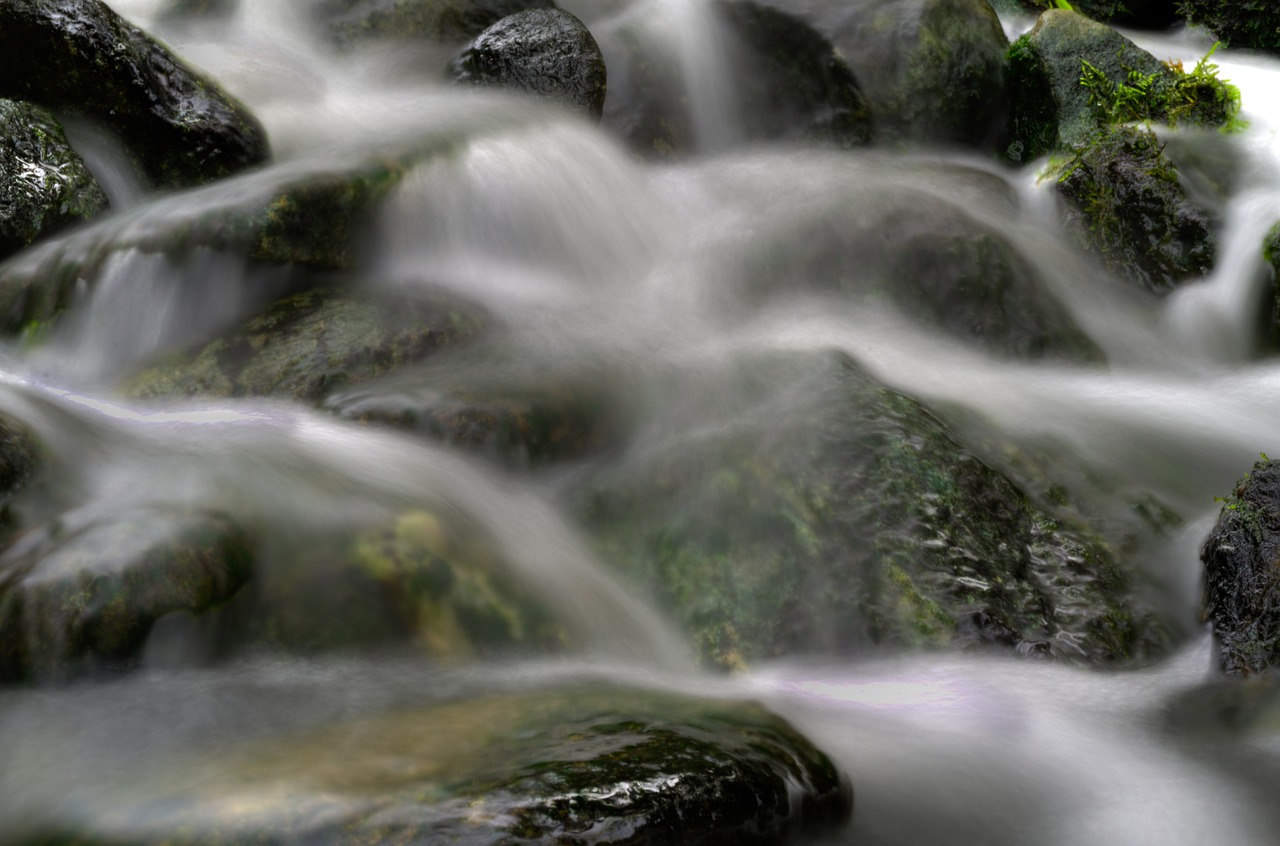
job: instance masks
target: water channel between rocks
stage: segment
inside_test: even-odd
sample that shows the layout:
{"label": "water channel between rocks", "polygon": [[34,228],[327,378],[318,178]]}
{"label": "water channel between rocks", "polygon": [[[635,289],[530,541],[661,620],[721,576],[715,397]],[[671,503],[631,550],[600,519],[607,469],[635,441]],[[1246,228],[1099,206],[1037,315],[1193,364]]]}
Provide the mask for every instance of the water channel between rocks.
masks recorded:
{"label": "water channel between rocks", "polygon": [[[218,332],[283,284],[235,257],[199,250],[179,260],[121,252],[43,346],[5,348],[0,409],[36,430],[62,476],[47,496],[90,512],[160,503],[217,510],[271,531],[266,557],[421,507],[479,527],[512,569],[506,576],[548,607],[579,648],[562,657],[494,655],[427,663],[392,645],[374,657],[322,652],[300,656],[251,649],[213,661],[197,624],[157,626],[138,669],[102,681],[0,690],[0,844],[38,819],[103,813],[173,760],[236,741],[271,740],[330,722],[506,692],[620,683],[761,702],[799,727],[851,777],[857,801],[853,822],[830,842],[882,846],[1127,844],[1261,846],[1280,840],[1280,732],[1267,723],[1242,732],[1199,728],[1187,695],[1211,678],[1210,641],[1198,622],[1200,547],[1224,495],[1261,452],[1280,456],[1280,359],[1253,356],[1254,316],[1266,274],[1255,247],[1280,210],[1280,62],[1218,52],[1222,76],[1241,86],[1248,130],[1234,139],[1249,171],[1225,209],[1218,271],[1162,299],[1140,297],[1107,277],[1069,242],[1034,168],[1008,169],[972,154],[737,145],[732,110],[714,106],[723,79],[702,67],[693,4],[662,0],[687,20],[679,50],[705,108],[705,152],[678,163],[642,164],[605,132],[571,115],[494,94],[462,93],[423,75],[399,54],[334,57],[316,46],[275,2],[248,2],[230,24],[162,33],[177,51],[221,80],[265,122],[279,164],[217,186],[148,202],[114,182],[117,238],[223,203],[227,197],[414,135],[468,140],[414,168],[392,195],[341,284],[377,293],[429,287],[477,303],[505,333],[468,364],[467,374],[506,383],[537,375],[610,383],[632,440],[623,458],[607,451],[533,474],[360,418],[425,390],[413,372],[341,391],[329,410],[281,400],[231,399],[152,404],[121,396],[113,386],[157,350]],[[882,653],[756,661],[738,675],[699,670],[677,627],[611,568],[576,525],[566,493],[592,472],[619,472],[669,443],[739,426],[790,425],[767,396],[784,406],[794,371],[751,363],[837,350],[883,384],[926,402],[960,431],[1058,453],[1060,465],[1099,489],[1098,511],[1141,491],[1186,519],[1138,544],[1125,564],[1175,631],[1166,658],[1105,672],[1004,654]],[[1108,359],[1105,366],[991,356],[907,317],[889,300],[760,296],[773,250],[823,229],[796,225],[828,215],[849,220],[903,192],[957,206],[1009,236]],[[1208,47],[1193,35],[1135,38],[1152,53],[1193,63]],[[134,0],[111,5],[146,26],[158,4]],[[605,18],[585,1],[560,4],[588,20]]]}

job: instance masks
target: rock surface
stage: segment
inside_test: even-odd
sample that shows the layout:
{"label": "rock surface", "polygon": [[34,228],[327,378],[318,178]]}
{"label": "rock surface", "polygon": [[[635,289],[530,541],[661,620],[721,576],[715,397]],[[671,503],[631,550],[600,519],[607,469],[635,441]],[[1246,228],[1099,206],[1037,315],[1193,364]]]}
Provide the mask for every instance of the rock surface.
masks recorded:
{"label": "rock surface", "polygon": [[[625,140],[633,150],[648,158],[678,157],[705,148],[763,141],[814,140],[842,147],[862,146],[872,138],[871,113],[846,59],[825,36],[787,9],[749,0],[719,0],[705,7],[704,13],[723,47],[725,90],[717,92],[715,104],[690,92],[681,71],[682,59],[672,43],[671,23],[655,8],[603,23],[597,33],[610,73],[610,87],[603,118],[604,127]],[[734,126],[716,126],[723,117]]]}
{"label": "rock surface", "polygon": [[1202,276],[1212,269],[1216,256],[1216,241],[1211,214],[1187,196],[1173,162],[1164,155],[1159,139],[1151,131],[1118,127],[1095,139],[1062,166],[1056,190],[1071,203],[1066,222],[1085,246],[1100,256],[1109,269],[1121,276],[1156,292],[1168,291],[1189,278]]}
{"label": "rock surface", "polygon": [[499,695],[365,718],[311,731],[289,740],[235,746],[190,765],[148,772],[140,788],[101,804],[66,815],[32,842],[171,844],[274,842],[424,843],[511,844],[516,842],[673,845],[718,843],[783,844],[829,832],[848,820],[853,802],[849,784],[826,757],[786,722],[753,704],[701,700],[639,690],[570,688],[540,693]]}
{"label": "rock surface", "polygon": [[1280,7],[1268,0],[1182,0],[1181,6],[1192,23],[1203,25],[1211,31],[1215,37],[1231,47],[1257,50],[1275,54],[1280,53]]}
{"label": "rock surface", "polygon": [[1260,460],[1225,500],[1216,525],[1202,547],[1201,558],[1205,565],[1204,617],[1212,623],[1220,670],[1235,677],[1259,674],[1280,662],[1280,538],[1280,461]]}
{"label": "rock surface", "polygon": [[456,83],[502,88],[533,94],[556,102],[596,120],[601,117],[606,91],[606,71],[604,59],[595,40],[582,22],[567,12],[555,9],[535,9],[510,15],[483,31],[451,64],[449,74]]}
{"label": "rock surface", "polygon": [[229,599],[248,579],[252,562],[245,533],[220,514],[152,506],[119,513],[70,512],[54,523],[26,532],[0,554],[0,681],[57,680],[94,667],[137,658],[155,622],[173,612],[201,613]]}
{"label": "rock surface", "polygon": [[555,8],[553,0],[312,0],[313,11],[322,28],[336,45],[346,49],[383,41],[420,40],[442,42],[462,42],[473,38],[505,17],[528,9]]}
{"label": "rock surface", "polygon": [[1131,596],[1127,576],[1109,547],[1087,533],[1071,530],[1035,505],[1007,479],[960,446],[945,427],[917,402],[875,384],[847,360],[834,357],[743,361],[738,406],[721,396],[710,397],[711,432],[638,451],[583,483],[577,500],[583,526],[595,537],[601,553],[683,624],[705,661],[725,667],[790,654],[999,645],[1022,653],[1104,664],[1159,652],[1165,634],[1152,613]]}
{"label": "rock surface", "polygon": [[0,137],[5,141],[0,147],[0,260],[63,228],[92,219],[108,210],[107,198],[79,155],[70,147],[60,125],[49,111],[24,103],[0,99]]}
{"label": "rock surface", "polygon": [[176,353],[142,371],[129,384],[128,392],[136,397],[251,396],[289,397],[311,403],[321,403],[331,392],[384,374],[470,339],[478,330],[482,319],[475,308],[447,297],[416,299],[380,295],[366,291],[320,288],[289,296],[247,321],[241,329],[192,351]]}
{"label": "rock surface", "polygon": [[142,174],[156,189],[169,190],[206,183],[263,164],[269,155],[266,133],[246,108],[98,0],[11,0],[0,6],[0,96],[29,101],[47,107],[64,120],[70,115],[99,124],[117,137]]}

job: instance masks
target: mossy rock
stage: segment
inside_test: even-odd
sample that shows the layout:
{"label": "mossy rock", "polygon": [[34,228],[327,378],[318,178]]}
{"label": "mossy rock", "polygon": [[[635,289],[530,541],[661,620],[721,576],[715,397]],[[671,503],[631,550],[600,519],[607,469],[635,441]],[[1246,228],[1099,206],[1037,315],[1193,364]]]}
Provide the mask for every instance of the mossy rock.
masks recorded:
{"label": "mossy rock", "polygon": [[607,75],[604,60],[596,41],[581,21],[567,12],[557,9],[533,9],[507,16],[483,31],[450,65],[449,76],[458,84],[503,88],[542,97],[599,121],[605,100]]}
{"label": "mossy rock", "polygon": [[0,137],[5,141],[0,147],[0,260],[61,229],[90,220],[106,212],[109,206],[107,198],[79,155],[70,147],[61,126],[49,111],[26,103],[0,99]]}
{"label": "mossy rock", "polygon": [[316,20],[330,40],[344,50],[379,42],[413,40],[432,42],[464,42],[474,38],[501,19],[525,10],[555,8],[553,0],[310,0]]}
{"label": "mossy rock", "polygon": [[1203,545],[1200,556],[1205,565],[1204,618],[1212,623],[1220,670],[1231,676],[1257,675],[1280,663],[1280,543],[1280,462],[1259,460],[1224,501],[1217,523]]}
{"label": "mossy rock", "polygon": [[0,266],[0,332],[14,334],[49,325],[69,305],[77,288],[94,285],[109,261],[126,253],[163,254],[179,259],[201,248],[240,255],[266,265],[290,264],[311,270],[349,270],[357,261],[360,240],[380,204],[418,158],[426,158],[449,143],[444,141],[401,156],[365,157],[352,164],[329,163],[300,168],[272,169],[251,179],[206,187],[199,203],[159,201],[62,236],[51,238]]}
{"label": "mossy rock", "polygon": [[1204,25],[1215,37],[1231,47],[1257,50],[1275,54],[1280,53],[1280,7],[1269,0],[1180,0],[1179,5],[1192,23]]}
{"label": "mossy rock", "polygon": [[[1075,12],[1100,22],[1133,28],[1155,30],[1167,29],[1182,18],[1178,0],[1072,0],[1071,7]],[[1054,0],[992,0],[992,5],[998,13],[1027,12],[1038,14],[1047,10],[1060,8]]]}
{"label": "mossy rock", "polygon": [[143,370],[126,384],[127,394],[141,398],[164,398],[253,396],[287,397],[318,404],[334,391],[369,380],[472,339],[483,321],[476,308],[441,294],[421,297],[345,289],[319,288],[286,297],[248,321],[238,330],[193,350],[173,354]]}
{"label": "mossy rock", "polygon": [[679,620],[707,663],[729,667],[781,655],[1002,645],[1026,653],[1103,665],[1160,652],[1167,637],[1160,622],[1131,595],[1129,578],[1106,542],[1062,523],[955,441],[948,429],[917,402],[874,383],[848,360],[832,357],[749,361],[742,364],[742,394],[759,398],[760,407],[715,411],[715,433],[671,439],[585,481],[576,500],[582,524],[597,543],[599,553]]}
{"label": "mossy rock", "polygon": [[1066,223],[1085,247],[1100,256],[1106,266],[1118,275],[1156,292],[1168,291],[1183,281],[1210,273],[1216,257],[1216,240],[1211,213],[1188,196],[1180,181],[1176,166],[1165,154],[1158,138],[1148,130],[1119,127],[1100,135],[1061,166],[1056,186],[1059,193],[1070,202]]}
{"label": "mossy rock", "polygon": [[[1052,358],[1101,361],[1102,353],[1080,328],[1031,263],[1021,255],[1013,238],[991,222],[979,219],[951,196],[905,187],[890,174],[882,185],[874,174],[852,190],[825,203],[806,203],[798,209],[781,204],[768,238],[756,238],[737,271],[749,291],[761,296],[793,297],[797,291],[830,293],[839,302],[888,302],[901,313],[988,352],[1019,359]],[[993,193],[985,182],[962,184],[965,175],[955,171],[945,175],[952,186],[979,201],[1014,204],[1016,200]]]}
{"label": "mossy rock", "polygon": [[61,816],[29,841],[92,844],[282,843],[286,842],[506,844],[520,842],[685,846],[689,844],[780,844],[829,833],[846,823],[853,807],[850,786],[828,758],[785,721],[754,704],[695,699],[640,690],[581,688],[493,696],[387,714],[316,729],[289,740],[234,745],[190,763],[153,769],[134,790],[111,790],[111,804],[94,802]]}
{"label": "mossy rock", "polygon": [[164,616],[178,612],[201,614],[230,598],[249,579],[251,564],[249,541],[241,529],[222,514],[151,505],[117,513],[86,509],[66,514],[54,522],[25,532],[0,553],[0,681],[63,679],[91,669],[137,659],[154,624]]}
{"label": "mossy rock", "polygon": [[264,645],[297,653],[394,647],[407,643],[432,658],[455,662],[481,655],[508,652],[551,653],[565,648],[570,637],[543,605],[522,589],[492,544],[473,525],[443,512],[417,509],[358,531],[321,532],[295,541],[262,566],[254,584],[220,614],[214,624],[223,650]]}
{"label": "mossy rock", "polygon": [[1270,314],[1267,321],[1269,333],[1273,341],[1280,344],[1280,284],[1276,284],[1280,277],[1280,222],[1277,222],[1269,231],[1265,237],[1263,243],[1262,251],[1264,262],[1270,267],[1272,275]]}
{"label": "mossy rock", "polygon": [[261,165],[270,157],[265,131],[245,107],[98,0],[10,0],[0,6],[0,96],[37,103],[60,116],[71,115],[89,119],[114,133],[142,176],[157,190],[170,190],[203,184]]}
{"label": "mossy rock", "polygon": [[716,28],[726,66],[725,77],[732,86],[723,107],[735,125],[723,128],[726,138],[698,138],[697,99],[691,97],[670,40],[669,23],[656,9],[623,17],[602,24],[597,34],[611,76],[602,124],[642,156],[662,159],[682,156],[719,143],[803,140],[843,147],[862,146],[872,140],[871,112],[845,57],[821,33],[788,10],[749,0],[718,0],[707,7],[708,18]]}
{"label": "mossy rock", "polygon": [[1002,59],[1009,43],[994,11],[986,0],[873,0],[844,4],[815,0],[795,0],[786,4],[771,0],[772,4],[792,9],[831,41],[848,62],[868,103],[877,139],[987,147],[999,137],[1007,103]]}
{"label": "mossy rock", "polygon": [[443,377],[433,382],[429,376],[427,386],[415,385],[408,390],[358,391],[337,395],[325,405],[343,416],[363,422],[387,424],[491,458],[512,469],[536,468],[555,462],[583,458],[620,441],[622,425],[617,413],[598,389],[571,381],[527,385],[478,381],[471,385]]}

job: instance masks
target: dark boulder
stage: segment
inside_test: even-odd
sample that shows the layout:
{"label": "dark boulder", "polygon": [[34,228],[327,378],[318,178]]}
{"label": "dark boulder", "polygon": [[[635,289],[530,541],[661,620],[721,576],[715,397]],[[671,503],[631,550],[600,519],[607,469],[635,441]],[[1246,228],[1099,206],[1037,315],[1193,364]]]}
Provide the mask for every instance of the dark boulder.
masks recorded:
{"label": "dark boulder", "polygon": [[154,624],[172,612],[202,613],[230,598],[249,578],[251,563],[246,535],[221,514],[153,506],[119,513],[85,511],[66,513],[56,522],[25,532],[0,553],[0,681],[60,679],[94,667],[137,659]]}
{"label": "dark boulder", "polygon": [[856,3],[830,3],[825,0],[760,0],[794,12],[830,40],[849,63],[868,102],[878,138],[984,147],[996,140],[1005,117],[1006,97],[1003,63],[1008,41],[998,19],[987,0],[866,0]]}
{"label": "dark boulder", "polygon": [[510,15],[483,31],[450,65],[449,75],[456,83],[504,88],[544,97],[597,120],[601,117],[606,91],[606,70],[603,57],[595,40],[582,22],[567,12],[555,9],[535,9]]}
{"label": "dark boulder", "polygon": [[[1132,28],[1152,30],[1167,29],[1179,21],[1182,15],[1179,0],[1071,0],[1071,9],[1096,21]],[[1058,7],[1054,0],[992,0],[992,7],[1001,13],[1022,12],[1038,13]]]}
{"label": "dark boulder", "polygon": [[65,121],[72,117],[96,123],[117,137],[145,179],[156,189],[168,190],[206,183],[259,165],[269,157],[265,131],[245,107],[172,55],[167,49],[96,0],[10,0],[0,6],[0,96],[29,101],[48,108]]}
{"label": "dark boulder", "polygon": [[482,319],[474,307],[443,295],[417,297],[384,295],[356,290],[317,288],[286,297],[246,322],[240,329],[190,351],[175,353],[141,371],[128,385],[128,392],[136,397],[249,396],[288,397],[319,404],[333,391],[371,379],[471,339],[478,330]]}
{"label": "dark boulder", "polygon": [[829,759],[787,722],[752,703],[702,700],[634,689],[568,688],[548,692],[494,695],[335,723],[280,741],[240,743],[173,767],[157,768],[141,778],[147,788],[123,793],[110,807],[96,803],[52,818],[31,842],[171,844],[287,842],[346,843],[578,843],[671,845],[727,843],[772,846],[831,833],[849,820],[853,802],[850,786]]}
{"label": "dark boulder", "polygon": [[792,12],[749,0],[718,0],[704,9],[722,54],[707,60],[724,62],[718,72],[728,89],[716,92],[717,102],[708,104],[690,89],[690,81],[682,70],[686,59],[672,40],[671,23],[651,9],[603,23],[597,33],[610,73],[610,87],[602,124],[643,156],[662,158],[684,155],[705,148],[762,141],[810,140],[846,147],[865,145],[872,137],[870,110],[847,61],[828,39]]}
{"label": "dark boulder", "polygon": [[1205,565],[1204,588],[1204,618],[1212,623],[1220,670],[1232,676],[1252,676],[1280,663],[1280,478],[1280,463],[1263,457],[1224,501],[1216,526],[1202,545],[1201,558]]}
{"label": "dark boulder", "polygon": [[762,214],[769,214],[768,237],[756,237],[737,269],[748,290],[762,297],[794,297],[798,292],[827,294],[839,303],[890,303],[906,316],[987,351],[1014,358],[1101,359],[1102,355],[1031,263],[1018,250],[1016,240],[1000,224],[976,215],[959,197],[970,197],[980,209],[1002,203],[983,174],[954,171],[938,175],[940,188],[945,179],[948,188],[935,192],[906,187],[888,165],[878,174],[872,166],[850,191],[788,202],[780,194]]}
{"label": "dark boulder", "polygon": [[1181,0],[1180,7],[1192,23],[1203,25],[1218,39],[1233,48],[1253,49],[1274,54],[1280,53],[1280,6],[1268,0]]}
{"label": "dark boulder", "polygon": [[4,258],[63,228],[92,219],[108,210],[107,198],[80,157],[69,145],[61,127],[47,110],[25,103],[0,99],[0,200],[0,258]]}
{"label": "dark boulder", "polygon": [[1175,165],[1164,153],[1158,137],[1148,130],[1119,127],[1097,137],[1062,166],[1056,188],[1069,202],[1067,223],[1078,239],[1115,273],[1155,292],[1167,291],[1187,279],[1201,276],[1211,271],[1217,253],[1211,213],[1191,199],[1182,185]]}
{"label": "dark boulder", "polygon": [[332,42],[341,48],[347,49],[378,42],[412,40],[433,42],[463,42],[473,38],[503,18],[528,9],[555,8],[553,0],[310,0],[316,20]]}
{"label": "dark boulder", "polygon": [[875,649],[997,648],[1094,664],[1112,663],[1160,652],[1164,627],[1132,593],[1129,579],[1109,544],[1050,515],[1001,474],[960,445],[945,426],[917,402],[875,383],[845,358],[799,357],[740,361],[736,373],[700,377],[697,394],[706,395],[705,420],[684,407],[685,437],[666,436],[657,444],[638,443],[626,457],[583,480],[576,500],[582,524],[610,562],[681,622],[706,663],[728,666],[790,654],[866,652]]}

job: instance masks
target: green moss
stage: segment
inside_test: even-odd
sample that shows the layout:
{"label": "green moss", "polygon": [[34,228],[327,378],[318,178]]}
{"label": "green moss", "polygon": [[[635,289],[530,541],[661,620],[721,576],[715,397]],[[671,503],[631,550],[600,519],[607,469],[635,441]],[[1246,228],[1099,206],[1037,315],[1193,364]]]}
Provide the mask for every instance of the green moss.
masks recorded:
{"label": "green moss", "polygon": [[1231,47],[1255,49],[1275,53],[1280,52],[1280,6],[1269,0],[1180,0],[1179,7],[1192,23],[1204,25],[1218,38]]}

